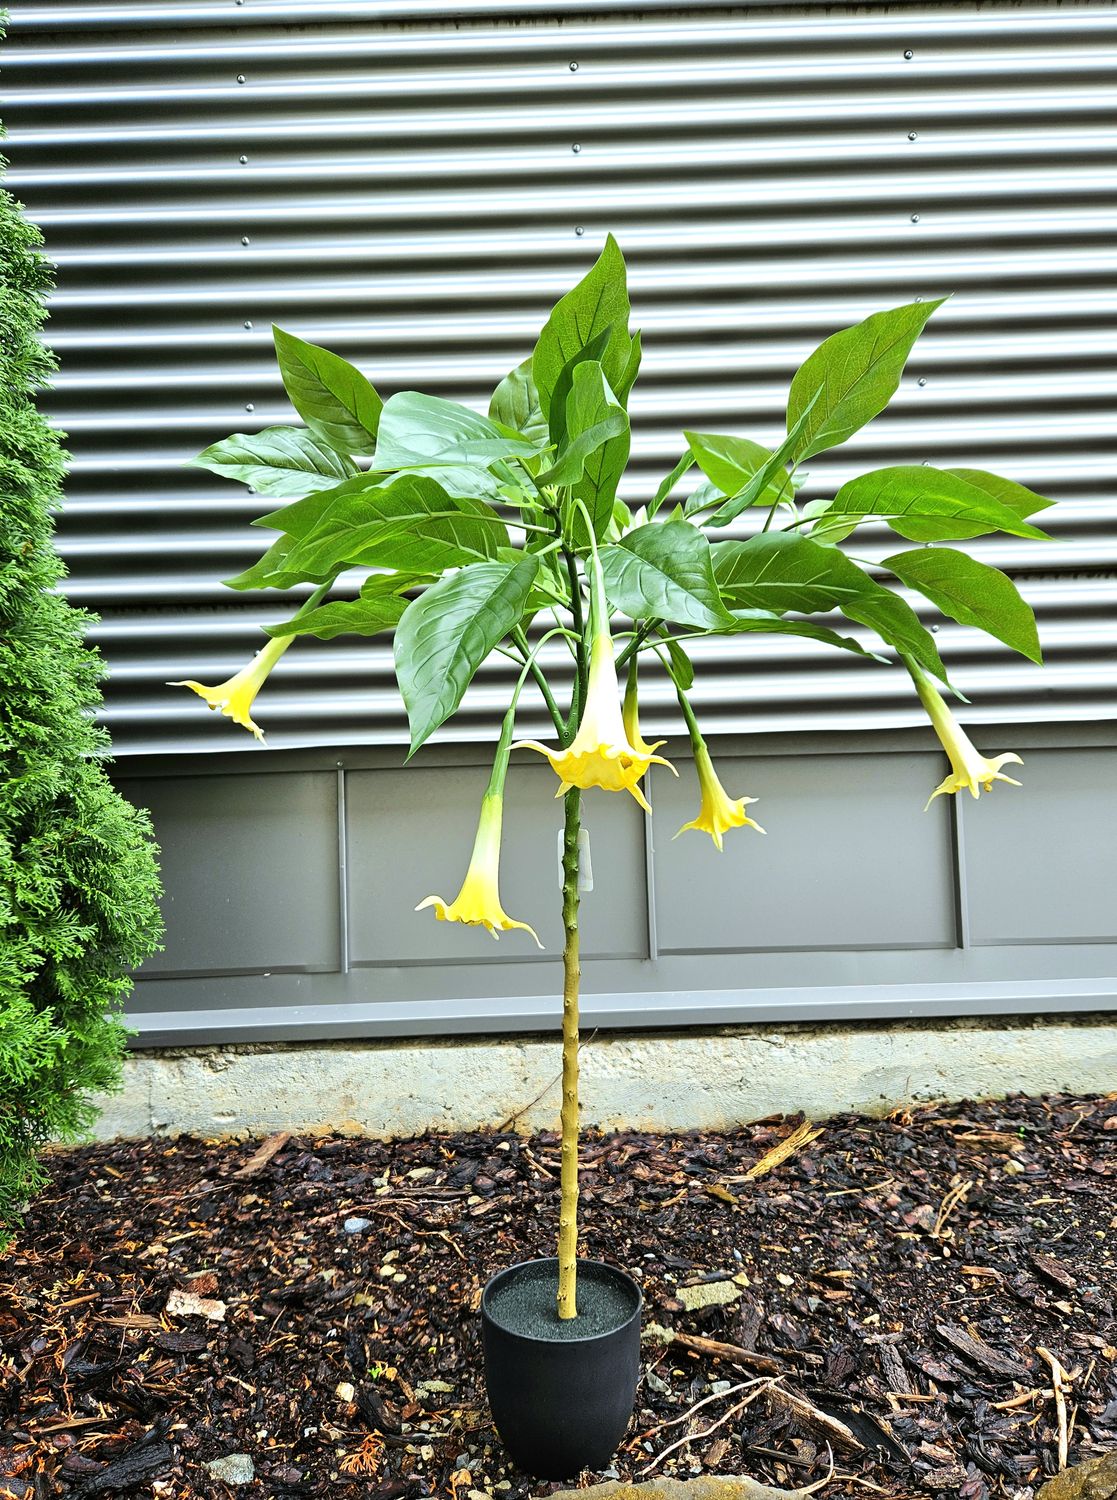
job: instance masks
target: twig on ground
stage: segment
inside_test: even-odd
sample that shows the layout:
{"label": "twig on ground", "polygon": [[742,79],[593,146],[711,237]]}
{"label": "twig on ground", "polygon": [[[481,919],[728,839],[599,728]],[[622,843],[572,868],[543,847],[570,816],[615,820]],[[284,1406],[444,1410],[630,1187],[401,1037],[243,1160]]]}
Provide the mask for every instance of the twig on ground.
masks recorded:
{"label": "twig on ground", "polygon": [[1058,1467],[1060,1472],[1066,1468],[1068,1459],[1069,1437],[1067,1414],[1064,1391],[1070,1380],[1069,1375],[1056,1356],[1042,1346],[1037,1346],[1036,1353],[1051,1367],[1052,1377],[1052,1392],[1055,1404],[1058,1424]]}
{"label": "twig on ground", "polygon": [[775,1378],[748,1383],[758,1387],[741,1401],[737,1403],[706,1429],[701,1432],[684,1436],[671,1444],[650,1460],[641,1471],[641,1476],[648,1474],[673,1451],[692,1442],[701,1441],[710,1436],[731,1418],[747,1407],[759,1396],[772,1388],[775,1384]]}

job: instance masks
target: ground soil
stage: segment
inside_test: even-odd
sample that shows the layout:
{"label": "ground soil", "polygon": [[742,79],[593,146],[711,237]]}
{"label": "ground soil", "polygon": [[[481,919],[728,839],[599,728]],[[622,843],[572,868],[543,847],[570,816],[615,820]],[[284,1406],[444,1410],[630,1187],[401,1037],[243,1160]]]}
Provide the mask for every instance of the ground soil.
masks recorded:
{"label": "ground soil", "polygon": [[[745,1472],[779,1485],[806,1485],[835,1471],[823,1495],[1028,1496],[1058,1467],[1061,1428],[1071,1464],[1117,1444],[1117,1095],[928,1107],[884,1121],[844,1115],[759,1178],[745,1175],[800,1122],[774,1119],[724,1134],[588,1136],[583,1146],[583,1252],[636,1271],[645,1288],[645,1323],[682,1336],[669,1345],[648,1339],[635,1419],[614,1465],[618,1477]],[[508,1500],[552,1491],[510,1468],[486,1413],[476,1311],[486,1278],[514,1261],[550,1253],[557,1215],[556,1139],[480,1133],[385,1143],[345,1138],[277,1140],[254,1161],[259,1143],[150,1140],[54,1154],[55,1185],[36,1203],[0,1270],[0,1496],[296,1497],[504,1496]],[[256,1478],[234,1489],[205,1465],[232,1454],[249,1455]],[[692,1311],[695,1286],[733,1300]],[[1066,1370],[1061,1418],[1052,1366],[1043,1349]]]}

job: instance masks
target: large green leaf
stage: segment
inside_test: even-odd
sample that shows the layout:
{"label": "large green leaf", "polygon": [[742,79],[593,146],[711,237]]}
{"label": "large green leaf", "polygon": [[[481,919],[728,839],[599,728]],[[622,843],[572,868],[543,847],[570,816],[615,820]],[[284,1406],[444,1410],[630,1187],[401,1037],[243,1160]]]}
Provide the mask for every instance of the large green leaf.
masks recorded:
{"label": "large green leaf", "polygon": [[376,390],[361,372],[339,355],[302,339],[273,325],[273,334],[278,361],[285,388],[296,410],[310,428],[329,446],[347,454],[368,454],[374,450],[382,402]]}
{"label": "large green leaf", "polygon": [[877,653],[867,649],[854,638],[840,635],[831,629],[811,622],[797,619],[788,619],[764,610],[732,611],[733,626],[726,629],[725,633],[772,633],[793,635],[813,640],[880,661],[886,660]]}
{"label": "large green leaf", "polygon": [[647,508],[648,519],[653,518],[663,504],[667,500],[679,481],[695,464],[694,454],[688,448],[671,471],[661,482]]}
{"label": "large green leaf", "polygon": [[[583,503],[591,516],[596,538],[604,537],[612,519],[617,487],[629,456],[630,440],[628,416],[610,388],[599,362],[584,362],[575,366],[566,406],[566,437],[564,446],[553,466],[538,476],[538,483],[570,488],[572,496]],[[568,521],[568,532],[582,545],[588,540],[582,515],[576,509]]]}
{"label": "large green leaf", "polygon": [[1021,518],[1016,510],[992,497],[987,491],[953,473],[926,466],[898,466],[867,472],[843,485],[820,522],[824,528],[828,518],[881,516],[899,534],[912,540],[956,539],[960,525],[965,535],[972,535],[974,526],[982,532],[1002,531],[1015,536],[1047,539],[1047,534]]}
{"label": "large green leaf", "polygon": [[717,527],[728,525],[745,509],[755,504],[773,505],[793,495],[796,487],[795,478],[788,473],[786,466],[797,450],[800,438],[813,409],[813,401],[787,434],[779,447],[764,460],[752,475],[707,521],[707,525]]}
{"label": "large green leaf", "polygon": [[781,614],[791,611],[804,614],[824,613],[836,608],[856,622],[870,626],[889,644],[911,656],[945,682],[947,677],[932,636],[921,624],[907,602],[874,580],[835,547],[824,545],[793,532],[768,531],[744,541],[730,541],[713,545],[714,571],[723,599],[730,609],[762,609]]}
{"label": "large green leaf", "polygon": [[[724,496],[735,496],[774,456],[760,444],[743,437],[683,431],[692,455],[706,475]],[[791,496],[790,478],[783,472],[774,472],[768,481],[765,494],[759,498],[770,505],[783,495]]]}
{"label": "large green leaf", "polygon": [[600,257],[581,282],[558,301],[541,332],[532,357],[532,370],[543,416],[550,416],[552,396],[564,365],[603,330],[613,329],[601,360],[610,388],[628,395],[625,382],[634,379],[632,340],[628,333],[629,306],[624,259],[614,238],[610,234]]}
{"label": "large green leaf", "polygon": [[398,470],[394,475],[370,471],[359,474],[331,489],[316,492],[257,518],[252,525],[283,531],[293,537],[304,537],[318,522],[335,500],[384,488],[403,478],[429,478],[448,494],[460,499],[495,500],[501,496],[497,480],[485,470],[464,465],[447,465]]}
{"label": "large green leaf", "polygon": [[506,526],[482,501],[449,495],[434,479],[404,473],[372,489],[348,485],[297,543],[285,557],[285,568],[324,571],[349,566],[387,567],[407,571],[437,573],[445,569],[496,556],[500,548],[510,545]]}
{"label": "large green leaf", "polygon": [[423,575],[393,573],[389,575],[375,575],[365,581],[356,600],[329,602],[275,626],[265,627],[267,634],[274,638],[287,636],[312,635],[321,639],[332,639],[341,634],[374,635],[395,627],[410,603],[402,594],[424,580]]}
{"label": "large green leaf", "polygon": [[519,623],[538,568],[538,558],[527,553],[514,563],[481,563],[466,567],[426,589],[406,610],[395,632],[395,656],[397,676],[410,723],[412,755],[457,708],[476,670],[503,637]]}
{"label": "large green leaf", "polygon": [[813,401],[795,456],[796,462],[843,442],[883,410],[897,389],[909,353],[930,316],[947,299],[909,304],[875,314],[860,323],[830,336],[807,358],[793,379],[788,398],[787,423],[789,432]]}
{"label": "large green leaf", "polygon": [[686,520],[681,518],[643,526],[627,534],[619,544],[600,549],[607,596],[613,606],[633,619],[664,619],[702,629],[718,630],[729,622],[714,576],[710,545],[702,532]]}
{"label": "large green leaf", "polygon": [[567,405],[573,388],[574,370],[582,363],[595,363],[599,366],[612,334],[612,324],[601,331],[567,361],[560,372],[551,395],[549,419],[549,434],[556,451],[561,453],[568,440]]}
{"label": "large green leaf", "polygon": [[297,427],[271,427],[254,434],[237,433],[207,448],[188,463],[241,482],[260,494],[281,497],[304,496],[313,491],[331,488],[357,472],[357,466],[347,457],[334,451],[308,430]]}
{"label": "large green leaf", "polygon": [[506,375],[495,390],[490,402],[489,415],[491,420],[520,434],[533,443],[545,443],[548,436],[548,427],[539,405],[538,395],[531,372],[532,361],[530,356]]}
{"label": "large green leaf", "polygon": [[[952,475],[979,490],[993,500],[1008,507],[1019,519],[1026,519],[1037,512],[1050,508],[1054,502],[1009,479],[978,469],[952,467],[941,472]],[[929,541],[941,539],[966,540],[988,533],[990,527],[981,525],[968,526],[960,522],[952,522],[949,538],[943,536],[941,524],[935,520],[923,523],[914,518],[907,518],[904,534],[912,541]]]}
{"label": "large green leaf", "polygon": [[1001,571],[954,549],[935,547],[902,552],[884,559],[882,564],[904,583],[920,592],[949,616],[963,624],[976,626],[1037,663],[1043,660],[1033,612],[1010,579]]}
{"label": "large green leaf", "polygon": [[333,579],[338,570],[330,569],[323,571],[291,570],[287,568],[286,559],[295,542],[293,537],[281,534],[254,565],[241,573],[224,581],[227,586],[239,591],[245,590],[268,589],[286,590],[305,582],[319,584]]}
{"label": "large green leaf", "polygon": [[385,403],[381,414],[373,466],[381,472],[434,464],[474,464],[483,467],[498,459],[532,456],[539,451],[540,442],[503,430],[488,418],[458,403],[412,391],[396,393]]}

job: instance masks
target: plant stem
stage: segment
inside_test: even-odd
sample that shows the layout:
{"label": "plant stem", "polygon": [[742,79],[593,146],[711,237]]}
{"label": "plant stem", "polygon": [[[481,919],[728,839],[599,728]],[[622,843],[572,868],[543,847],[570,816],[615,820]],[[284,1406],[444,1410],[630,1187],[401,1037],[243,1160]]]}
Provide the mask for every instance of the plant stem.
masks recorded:
{"label": "plant stem", "polygon": [[578,916],[579,900],[578,882],[579,872],[580,790],[574,787],[566,794],[562,868],[563,872],[564,977],[560,1184],[561,1196],[558,1247],[559,1270],[557,1305],[559,1319],[571,1319],[577,1316],[576,1293],[579,1115],[578,1088],[579,1058],[579,986],[580,976]]}

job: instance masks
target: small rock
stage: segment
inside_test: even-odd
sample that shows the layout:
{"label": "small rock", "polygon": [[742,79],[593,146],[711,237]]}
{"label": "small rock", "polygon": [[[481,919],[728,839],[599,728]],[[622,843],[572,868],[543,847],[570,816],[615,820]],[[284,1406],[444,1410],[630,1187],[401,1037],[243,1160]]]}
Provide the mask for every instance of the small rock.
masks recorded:
{"label": "small rock", "polygon": [[226,1303],[218,1299],[210,1299],[176,1288],[170,1292],[165,1309],[169,1315],[195,1315],[204,1317],[211,1321],[225,1321]]}
{"label": "small rock", "polygon": [[686,1310],[692,1312],[708,1307],[729,1305],[741,1297],[741,1289],[731,1281],[725,1280],[678,1288],[677,1295]]}
{"label": "small rock", "polygon": [[408,1179],[415,1181],[421,1181],[426,1180],[436,1175],[435,1169],[428,1166],[421,1166],[410,1170],[405,1174]]}
{"label": "small rock", "polygon": [[475,1489],[468,1490],[468,1500],[492,1500],[492,1491],[487,1489],[483,1491]]}
{"label": "small rock", "polygon": [[350,1382],[343,1381],[338,1383],[335,1389],[335,1393],[344,1403],[350,1403],[354,1401],[355,1395],[355,1388]]}
{"label": "small rock", "polygon": [[1109,1452],[1068,1469],[1047,1481],[1038,1491],[1036,1500],[1112,1500],[1117,1494],[1117,1448]]}
{"label": "small rock", "polygon": [[245,1485],[251,1483],[255,1477],[254,1462],[248,1454],[235,1453],[207,1462],[204,1466],[211,1477],[233,1486]]}
{"label": "small rock", "polygon": [[966,1479],[966,1469],[960,1464],[950,1464],[930,1471],[923,1475],[920,1482],[923,1488],[935,1491],[946,1490],[956,1492]]}
{"label": "small rock", "polygon": [[414,1388],[417,1394],[423,1395],[432,1394],[447,1394],[453,1392],[454,1386],[444,1381],[435,1379],[417,1382]]}
{"label": "small rock", "polygon": [[356,1216],[348,1217],[344,1222],[343,1227],[344,1232],[348,1234],[359,1234],[372,1226],[372,1221],[364,1217]]}

